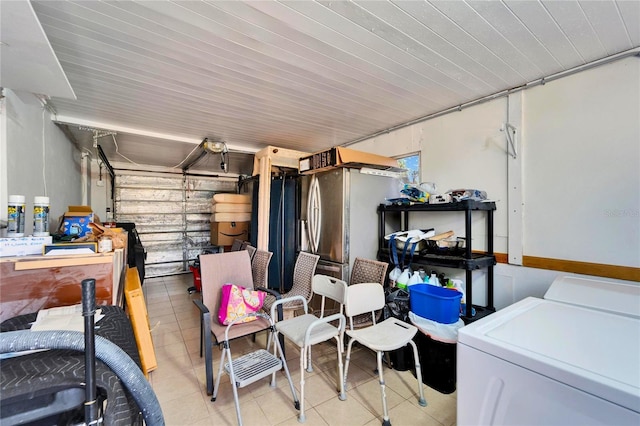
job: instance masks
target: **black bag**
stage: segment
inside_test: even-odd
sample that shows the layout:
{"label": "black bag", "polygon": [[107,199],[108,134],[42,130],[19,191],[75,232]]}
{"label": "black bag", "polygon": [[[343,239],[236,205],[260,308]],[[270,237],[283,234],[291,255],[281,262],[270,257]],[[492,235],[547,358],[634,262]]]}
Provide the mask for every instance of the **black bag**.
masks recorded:
{"label": "black bag", "polygon": [[408,321],[408,314],[410,310],[409,293],[402,289],[395,289],[386,295],[386,303],[383,309],[383,320],[392,317],[405,321]]}
{"label": "black bag", "polygon": [[[392,289],[386,296],[386,303],[383,312],[384,319],[391,317],[399,319],[406,322],[409,322],[408,314],[410,310],[409,297],[409,293],[402,289]],[[409,345],[389,352],[389,359],[391,367],[399,371],[404,371],[408,370],[414,366],[414,358],[411,346]]]}

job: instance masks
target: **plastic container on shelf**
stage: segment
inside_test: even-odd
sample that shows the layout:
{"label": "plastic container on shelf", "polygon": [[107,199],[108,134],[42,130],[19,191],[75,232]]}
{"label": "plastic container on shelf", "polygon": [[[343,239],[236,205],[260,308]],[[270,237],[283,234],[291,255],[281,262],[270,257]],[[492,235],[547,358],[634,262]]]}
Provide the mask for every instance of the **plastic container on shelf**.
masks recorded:
{"label": "plastic container on shelf", "polygon": [[110,207],[106,207],[106,217],[104,223],[103,221],[103,226],[106,228],[114,228],[116,227],[116,223],[114,220],[113,214]]}
{"label": "plastic container on shelf", "polygon": [[410,278],[407,283],[407,287],[412,285],[419,284],[423,283],[423,282],[418,271],[414,271],[412,276]]}
{"label": "plastic container on shelf", "polygon": [[428,284],[417,284],[409,287],[411,311],[420,316],[440,323],[447,324],[453,323],[459,320],[460,312],[460,301],[463,295],[456,290],[444,288]]}
{"label": "plastic container on shelf", "polygon": [[98,252],[103,253],[107,253],[113,251],[113,242],[111,238],[111,237],[104,235],[99,238],[98,243]]}
{"label": "plastic container on shelf", "polygon": [[434,286],[440,286],[440,284],[438,280],[437,275],[435,272],[436,271],[431,271],[431,274],[429,278],[427,283]]}
{"label": "plastic container on shelf", "polygon": [[410,273],[409,268],[404,268],[403,272],[401,274],[397,279],[396,281],[396,285],[398,288],[405,289],[407,288],[407,285],[411,277]]}
{"label": "plastic container on shelf", "polygon": [[25,196],[21,195],[10,195],[8,200],[7,233],[7,237],[24,237],[25,219]]}
{"label": "plastic container on shelf", "polygon": [[49,236],[49,223],[50,203],[49,197],[43,196],[34,196],[33,217],[33,236],[41,237],[42,236]]}

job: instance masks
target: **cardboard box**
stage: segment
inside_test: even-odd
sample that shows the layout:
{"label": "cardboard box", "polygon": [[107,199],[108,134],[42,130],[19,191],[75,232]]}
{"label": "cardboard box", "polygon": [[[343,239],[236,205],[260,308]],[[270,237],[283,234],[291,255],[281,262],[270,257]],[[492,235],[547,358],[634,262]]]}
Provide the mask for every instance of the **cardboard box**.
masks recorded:
{"label": "cardboard box", "polygon": [[249,222],[211,222],[210,226],[211,234],[211,244],[214,245],[228,246],[233,244],[234,239],[248,240],[249,236]]}
{"label": "cardboard box", "polygon": [[94,221],[94,214],[90,206],[69,206],[67,211],[64,215],[63,222],[61,226],[63,234],[78,237],[82,237],[93,232],[89,226],[89,223]]}
{"label": "cardboard box", "polygon": [[397,172],[403,171],[398,166],[397,160],[392,158],[341,147],[333,147],[331,149],[313,154],[299,159],[299,172],[303,174],[314,173],[338,167],[362,168],[364,167]]}
{"label": "cardboard box", "polygon": [[52,244],[52,236],[38,237],[27,236],[29,237],[5,238],[0,238],[0,257],[14,256],[38,255],[42,254],[43,248],[46,244]]}
{"label": "cardboard box", "polygon": [[146,305],[137,268],[138,267],[131,268],[127,267],[125,277],[125,287],[124,292],[130,319],[137,345],[141,361],[143,372],[148,379],[148,373],[157,368],[157,362]]}

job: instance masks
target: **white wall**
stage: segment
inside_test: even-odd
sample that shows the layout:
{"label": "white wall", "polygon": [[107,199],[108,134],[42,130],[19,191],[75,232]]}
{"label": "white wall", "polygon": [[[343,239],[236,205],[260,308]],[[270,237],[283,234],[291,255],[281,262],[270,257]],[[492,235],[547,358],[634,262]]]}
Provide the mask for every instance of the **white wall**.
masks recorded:
{"label": "white wall", "polygon": [[[421,181],[436,183],[438,191],[442,193],[450,189],[467,188],[481,189],[487,192],[489,198],[496,200],[499,206],[506,204],[506,144],[500,128],[506,117],[506,98],[497,100],[421,123],[365,141],[350,147],[356,149],[394,157],[410,152],[421,151]],[[410,217],[410,228],[425,228],[434,227],[437,233],[452,230],[458,235],[464,235],[464,223],[460,213],[443,214],[415,214]],[[506,209],[498,208],[494,215],[495,237],[494,241],[496,252],[506,252],[507,224]],[[486,232],[484,216],[476,213],[473,217],[473,249],[486,249]]]}
{"label": "white wall", "polygon": [[525,125],[525,213],[526,217],[525,248],[528,255],[634,267],[640,266],[640,59],[630,58],[530,89],[524,93]]}
{"label": "white wall", "polygon": [[[7,124],[0,129],[5,139],[4,151],[0,154],[6,161],[6,167],[1,168],[0,177],[8,195],[24,195],[26,199],[26,211],[25,232],[27,236],[33,231],[33,196],[48,196],[50,200],[50,229],[54,230],[57,226],[59,216],[63,215],[69,205],[81,204],[82,196],[80,170],[80,153],[64,134],[50,119],[49,113],[44,110],[39,100],[32,94],[4,89],[5,96],[2,122]],[[7,211],[6,199],[0,201],[4,219]]]}
{"label": "white wall", "polygon": [[[579,73],[515,94],[429,120],[349,146],[356,149],[394,157],[421,150],[422,181],[436,182],[439,192],[457,188],[473,188],[487,191],[489,199],[496,200],[494,239],[496,253],[508,253],[511,240],[523,255],[623,266],[640,267],[640,59],[633,57]],[[495,270],[495,304],[499,309],[527,296],[542,296],[555,277],[562,273],[500,263]],[[434,226],[438,232],[452,229],[459,235],[464,234],[462,218],[454,215],[414,214],[416,219],[410,224],[411,228]],[[516,160],[507,154],[507,141],[501,127],[506,121],[518,124],[517,134],[518,154]],[[485,240],[483,216],[474,214],[473,249],[482,249]],[[474,272],[474,303],[484,303],[485,271]],[[520,221],[517,233],[507,234],[514,221]],[[519,111],[522,116],[508,117],[508,111]],[[444,270],[454,276],[462,276],[462,271]],[[512,205],[516,197],[522,200],[522,205]],[[522,207],[516,215],[513,210]]]}
{"label": "white wall", "polygon": [[100,168],[99,163],[96,158],[92,158],[91,163],[91,176],[90,189],[91,195],[91,205],[92,209],[98,216],[101,221],[106,221],[106,208],[109,207],[113,213],[113,207],[110,194],[111,194],[111,178],[107,169],[104,165],[102,168],[102,174],[100,177]]}

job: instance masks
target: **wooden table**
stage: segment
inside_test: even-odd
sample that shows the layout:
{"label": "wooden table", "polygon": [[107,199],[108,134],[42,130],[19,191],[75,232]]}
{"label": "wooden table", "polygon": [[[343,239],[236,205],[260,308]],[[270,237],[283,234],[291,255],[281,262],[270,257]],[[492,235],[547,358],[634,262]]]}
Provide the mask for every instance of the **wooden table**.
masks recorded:
{"label": "wooden table", "polygon": [[121,249],[114,252],[82,255],[9,257],[0,259],[0,322],[18,315],[37,311],[41,309],[59,306],[67,306],[82,303],[81,281],[88,278],[96,279],[96,304],[122,306],[123,302],[121,281],[124,265],[124,251]]}

